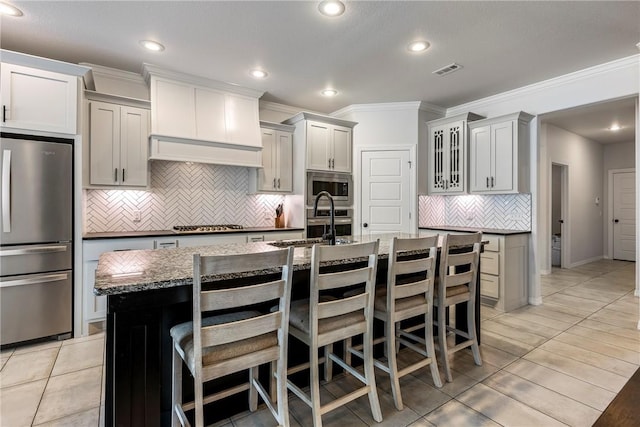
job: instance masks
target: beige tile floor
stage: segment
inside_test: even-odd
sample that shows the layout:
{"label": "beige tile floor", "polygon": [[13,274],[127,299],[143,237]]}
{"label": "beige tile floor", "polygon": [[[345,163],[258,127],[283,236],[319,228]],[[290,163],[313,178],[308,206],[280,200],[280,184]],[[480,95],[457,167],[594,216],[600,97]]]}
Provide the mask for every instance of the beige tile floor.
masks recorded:
{"label": "beige tile floor", "polygon": [[[482,345],[483,367],[475,366],[470,353],[460,352],[453,357],[454,381],[438,389],[434,387],[428,367],[401,379],[401,386],[405,407],[403,411],[395,410],[388,380],[384,373],[376,372],[384,426],[496,426],[552,426],[557,425],[590,426],[640,365],[640,334],[638,330],[639,300],[633,296],[635,264],[603,260],[568,270],[554,269],[553,273],[542,278],[544,305],[528,306],[507,314],[500,313],[488,307],[482,307]],[[104,334],[2,351],[0,355],[0,426],[101,426],[104,422],[103,370]],[[374,425],[365,396],[322,417],[325,426],[359,426]],[[267,426],[276,424],[265,408],[253,413],[243,413],[218,423],[219,426]],[[348,377],[339,377],[321,387],[323,401],[348,393],[354,379]],[[290,397],[291,422],[293,426],[310,426],[311,414],[309,408],[296,397]],[[406,359],[412,356],[403,350],[400,355]]]}

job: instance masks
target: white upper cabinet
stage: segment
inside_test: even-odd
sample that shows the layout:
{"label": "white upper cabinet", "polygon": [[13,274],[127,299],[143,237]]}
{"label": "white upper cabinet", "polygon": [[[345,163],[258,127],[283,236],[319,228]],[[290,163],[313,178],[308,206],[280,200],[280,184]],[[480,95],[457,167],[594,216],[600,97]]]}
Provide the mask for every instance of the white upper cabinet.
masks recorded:
{"label": "white upper cabinet", "polygon": [[259,120],[259,107],[258,100],[262,92],[208,79],[162,69],[145,64],[145,79],[150,83],[151,113],[151,129],[150,158],[161,160],[186,161],[243,166],[260,167],[260,152],[262,148]]}
{"label": "white upper cabinet", "polygon": [[429,194],[462,194],[466,192],[467,147],[467,123],[482,117],[472,113],[434,120],[427,123],[429,139],[428,150],[428,188]]}
{"label": "white upper cabinet", "polygon": [[90,185],[121,186],[146,186],[148,179],[148,150],[149,116],[149,110],[128,106],[96,101],[89,101],[89,129]]}
{"label": "white upper cabinet", "polygon": [[352,129],[357,123],[336,118],[304,112],[283,122],[287,124],[293,124],[301,131],[296,130],[296,134],[302,135],[306,146],[306,170],[312,170],[351,173],[352,168]]}
{"label": "white upper cabinet", "polygon": [[529,157],[529,129],[528,124],[533,117],[526,113],[521,112],[513,114],[484,120],[479,120],[469,124],[470,132],[469,148],[470,152],[470,193],[510,193],[529,192]]}
{"label": "white upper cabinet", "polygon": [[78,77],[69,75],[2,62],[1,67],[1,78],[2,118],[1,127],[68,134],[77,134]]}
{"label": "white upper cabinet", "polygon": [[293,169],[292,165],[293,159],[293,139],[292,141],[293,126],[291,126],[261,122],[261,130],[263,150],[262,151],[262,168],[257,170],[258,180],[258,185],[257,190],[264,192],[291,192],[293,184]]}

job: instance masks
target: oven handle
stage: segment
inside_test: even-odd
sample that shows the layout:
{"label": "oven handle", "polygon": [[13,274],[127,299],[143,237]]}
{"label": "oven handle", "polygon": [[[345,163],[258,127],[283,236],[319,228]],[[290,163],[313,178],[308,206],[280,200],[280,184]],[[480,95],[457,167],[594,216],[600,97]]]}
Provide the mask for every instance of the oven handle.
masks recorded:
{"label": "oven handle", "polygon": [[[317,218],[307,219],[307,224],[310,225],[322,225],[327,224],[327,226],[330,222],[330,219],[327,217],[323,217],[321,218]],[[352,219],[350,218],[335,218],[335,223],[336,225],[347,224],[352,224]]]}
{"label": "oven handle", "polygon": [[31,278],[12,280],[7,281],[3,280],[0,284],[0,288],[16,286],[36,284],[46,283],[59,281],[68,279],[68,273],[63,273],[61,274],[39,275],[39,276]]}

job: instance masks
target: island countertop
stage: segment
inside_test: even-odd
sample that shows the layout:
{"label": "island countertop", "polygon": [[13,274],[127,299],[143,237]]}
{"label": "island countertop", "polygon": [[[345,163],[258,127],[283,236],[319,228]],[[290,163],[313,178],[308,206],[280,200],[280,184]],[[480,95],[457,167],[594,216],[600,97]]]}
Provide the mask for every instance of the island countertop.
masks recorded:
{"label": "island countertop", "polygon": [[[100,256],[96,273],[94,295],[112,295],[191,285],[193,276],[193,254],[198,253],[204,256],[245,254],[271,251],[279,249],[265,242],[218,244],[206,246],[150,250],[138,250],[107,252]],[[349,236],[349,240],[356,242],[369,242],[380,238],[379,258],[387,258],[391,239],[395,236],[400,237],[418,237],[414,234],[398,233],[367,236]],[[296,247],[294,254],[294,271],[309,269],[311,260],[311,247]],[[204,277],[208,281],[224,280],[269,273],[268,271],[254,271],[229,275],[223,275]],[[332,265],[354,262],[353,260],[345,259],[332,262]]]}

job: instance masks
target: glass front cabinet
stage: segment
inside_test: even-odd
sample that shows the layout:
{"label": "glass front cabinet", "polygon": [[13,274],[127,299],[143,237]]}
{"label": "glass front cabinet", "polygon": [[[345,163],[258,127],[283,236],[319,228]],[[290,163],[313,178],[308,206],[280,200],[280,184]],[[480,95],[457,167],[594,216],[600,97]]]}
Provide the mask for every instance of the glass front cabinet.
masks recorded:
{"label": "glass front cabinet", "polygon": [[483,118],[473,113],[467,113],[460,115],[435,120],[427,123],[429,139],[428,164],[428,190],[429,194],[449,195],[462,194],[467,191],[467,143],[468,133],[467,122]]}

